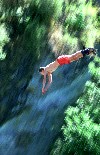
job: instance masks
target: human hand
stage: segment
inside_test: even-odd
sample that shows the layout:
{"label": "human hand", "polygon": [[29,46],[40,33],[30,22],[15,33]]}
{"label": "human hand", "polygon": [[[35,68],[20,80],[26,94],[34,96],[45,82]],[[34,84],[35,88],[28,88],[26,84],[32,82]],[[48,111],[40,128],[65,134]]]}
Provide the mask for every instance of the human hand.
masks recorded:
{"label": "human hand", "polygon": [[46,91],[43,87],[42,90],[42,94],[45,94]]}
{"label": "human hand", "polygon": [[42,94],[45,94],[47,90],[47,89],[42,88]]}

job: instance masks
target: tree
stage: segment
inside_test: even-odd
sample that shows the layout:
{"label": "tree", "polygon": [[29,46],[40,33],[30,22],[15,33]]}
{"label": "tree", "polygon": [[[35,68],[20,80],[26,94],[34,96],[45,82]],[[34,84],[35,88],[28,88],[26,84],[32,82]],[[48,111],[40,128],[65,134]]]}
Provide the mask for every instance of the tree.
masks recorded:
{"label": "tree", "polygon": [[70,106],[66,111],[65,113],[66,117],[65,118],[65,122],[62,128],[63,135],[62,138],[58,138],[54,145],[54,147],[51,152],[51,155],[56,155],[56,153],[62,155],[68,154],[70,155],[74,154],[79,155],[85,155],[83,154],[89,155],[87,154],[95,155],[99,155],[100,153],[100,120],[99,116],[100,112],[100,104],[99,106],[100,100],[100,92],[99,88],[100,82],[99,76],[100,78],[100,72],[99,68],[100,60],[99,58],[96,58],[95,61],[90,64],[90,70],[92,74],[92,76],[91,81],[87,82],[86,87],[82,96],[78,99],[76,103],[76,107],[74,107]]}

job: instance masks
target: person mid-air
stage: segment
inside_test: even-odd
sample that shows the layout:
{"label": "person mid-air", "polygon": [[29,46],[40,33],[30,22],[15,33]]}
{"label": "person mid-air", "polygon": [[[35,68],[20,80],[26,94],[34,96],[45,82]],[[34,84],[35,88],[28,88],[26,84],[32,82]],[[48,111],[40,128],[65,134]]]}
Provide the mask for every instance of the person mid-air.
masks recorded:
{"label": "person mid-air", "polygon": [[[76,52],[76,53],[69,55],[63,55],[59,56],[56,60],[52,62],[45,67],[40,67],[39,70],[40,74],[44,76],[43,81],[42,94],[43,94],[47,91],[49,87],[52,82],[52,73],[60,66],[66,64],[68,64],[79,59],[80,58],[85,57],[83,56],[94,54],[94,55],[96,54],[96,50],[93,48],[86,48],[88,49],[81,50]],[[46,85],[46,76],[48,76],[48,82]]]}

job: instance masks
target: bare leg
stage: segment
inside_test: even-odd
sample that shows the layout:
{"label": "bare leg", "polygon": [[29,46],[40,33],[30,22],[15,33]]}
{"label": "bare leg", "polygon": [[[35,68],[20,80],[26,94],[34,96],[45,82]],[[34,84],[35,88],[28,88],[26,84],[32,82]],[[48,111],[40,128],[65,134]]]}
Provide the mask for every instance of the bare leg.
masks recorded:
{"label": "bare leg", "polygon": [[77,51],[77,52],[69,56],[70,62],[72,62],[78,60],[78,59],[83,57],[83,53],[82,55],[81,51]]}

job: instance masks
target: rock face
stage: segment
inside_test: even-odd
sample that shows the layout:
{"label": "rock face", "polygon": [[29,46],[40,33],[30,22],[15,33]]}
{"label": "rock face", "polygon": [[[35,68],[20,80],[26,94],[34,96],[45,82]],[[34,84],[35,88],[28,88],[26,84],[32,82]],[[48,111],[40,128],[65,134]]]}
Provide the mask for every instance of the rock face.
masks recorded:
{"label": "rock face", "polygon": [[[50,147],[53,141],[58,134],[63,123],[64,117],[64,112],[68,105],[70,105],[76,101],[76,100],[82,92],[84,88],[84,86],[87,80],[90,79],[90,75],[88,71],[88,60],[90,59],[83,59],[82,61],[76,62],[71,63],[73,64],[65,65],[63,66],[58,68],[53,75],[53,82],[50,88],[47,93],[48,94],[42,95],[41,93],[42,83],[42,79],[38,72],[37,71],[39,66],[43,66],[52,61],[48,57],[45,62],[42,62],[35,67],[35,69],[32,80],[30,82],[26,91],[29,94],[26,101],[25,107],[23,107],[23,111],[5,123],[0,127],[0,155],[23,155],[21,154],[28,155],[48,155]],[[23,99],[23,95],[21,99],[22,101]]]}

